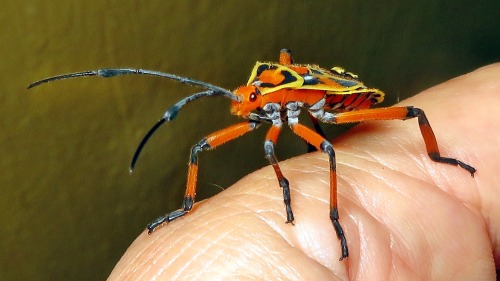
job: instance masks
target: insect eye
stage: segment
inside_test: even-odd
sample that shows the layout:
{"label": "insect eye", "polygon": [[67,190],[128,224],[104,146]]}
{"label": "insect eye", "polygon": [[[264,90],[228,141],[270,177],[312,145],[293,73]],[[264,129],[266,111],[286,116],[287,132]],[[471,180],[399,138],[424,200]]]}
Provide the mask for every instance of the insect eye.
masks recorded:
{"label": "insect eye", "polygon": [[252,92],[249,97],[249,101],[252,102],[256,101],[257,97],[256,93],[254,92]]}

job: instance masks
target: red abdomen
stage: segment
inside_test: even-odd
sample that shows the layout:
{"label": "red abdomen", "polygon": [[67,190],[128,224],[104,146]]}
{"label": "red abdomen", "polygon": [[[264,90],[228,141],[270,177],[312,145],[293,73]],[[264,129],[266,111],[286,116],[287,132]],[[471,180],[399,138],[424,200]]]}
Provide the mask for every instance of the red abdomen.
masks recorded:
{"label": "red abdomen", "polygon": [[375,95],[375,92],[371,92],[366,92],[345,94],[330,94],[326,96],[326,102],[325,109],[329,110],[342,111],[348,111],[371,108],[375,104],[378,102]]}

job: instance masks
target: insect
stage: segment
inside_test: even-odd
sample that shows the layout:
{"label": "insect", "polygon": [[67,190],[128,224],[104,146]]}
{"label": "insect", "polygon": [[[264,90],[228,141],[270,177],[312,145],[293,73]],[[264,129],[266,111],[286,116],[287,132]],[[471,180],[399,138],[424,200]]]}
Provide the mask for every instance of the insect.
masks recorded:
{"label": "insect", "polygon": [[[147,225],[148,233],[152,233],[157,227],[186,215],[193,207],[197,187],[198,163],[198,156],[200,152],[212,149],[254,130],[265,122],[270,125],[264,143],[264,155],[272,166],[282,189],[287,219],[286,223],[294,223],[294,216],[291,205],[290,186],[288,181],[281,170],[274,152],[283,125],[288,125],[294,133],[318,150],[326,154],[329,159],[330,187],[330,197],[329,216],[341,246],[341,261],[349,256],[347,241],[339,219],[337,191],[336,159],[333,145],[325,138],[318,123],[340,124],[376,120],[402,120],[418,118],[418,122],[428,155],[433,161],[458,166],[469,172],[473,178],[476,169],[460,160],[441,156],[435,136],[423,110],[412,106],[398,107],[371,108],[384,99],[384,93],[377,89],[365,87],[356,75],[339,67],[327,69],[315,65],[294,63],[290,50],[284,49],[280,51],[279,62],[257,62],[252,71],[247,84],[231,91],[200,81],[167,73],[149,70],[123,68],[113,69],[103,69],[59,75],[29,84],[28,89],[47,82],[63,79],[90,76],[111,77],[132,74],[158,76],[205,89],[179,101],[167,110],[163,116],[147,133],[139,144],[131,162],[130,169],[132,171],[143,148],[149,139],[162,124],[175,118],[182,107],[188,103],[203,97],[222,96],[231,99],[231,113],[247,120],[215,132],[201,139],[191,150],[188,167],[187,187],[181,208],[158,218]],[[314,126],[314,130],[299,123],[299,114],[302,109],[308,111]]]}

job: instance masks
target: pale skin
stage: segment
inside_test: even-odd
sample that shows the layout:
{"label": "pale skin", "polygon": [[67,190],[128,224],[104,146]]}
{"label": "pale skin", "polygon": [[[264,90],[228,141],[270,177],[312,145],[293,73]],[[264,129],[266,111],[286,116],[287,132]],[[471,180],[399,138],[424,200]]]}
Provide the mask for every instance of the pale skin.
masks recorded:
{"label": "pale skin", "polygon": [[319,151],[279,162],[283,172],[290,182],[295,225],[287,224],[281,191],[272,168],[268,166],[247,176],[214,197],[197,203],[190,214],[161,227],[149,236],[144,230],[129,248],[111,273],[109,280],[165,280],[170,279],[185,280],[349,280],[495,280],[495,268],[500,268],[500,160],[500,135],[498,114],[500,101],[500,64],[494,64],[436,86],[404,101],[399,105],[413,105],[424,110],[436,135],[442,155],[459,159],[475,167],[478,171],[473,179],[467,171],[457,167],[433,162],[427,157],[416,119],[407,120],[365,122],[333,141],[337,159],[340,222],[344,229],[349,247],[349,259],[340,262],[340,246],[329,218],[328,157]]}

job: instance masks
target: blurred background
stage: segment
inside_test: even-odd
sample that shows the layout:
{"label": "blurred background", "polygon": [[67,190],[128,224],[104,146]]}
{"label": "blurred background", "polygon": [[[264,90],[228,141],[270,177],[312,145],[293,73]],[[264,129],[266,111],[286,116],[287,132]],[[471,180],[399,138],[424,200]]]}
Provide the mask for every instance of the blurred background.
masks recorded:
{"label": "blurred background", "polygon": [[[110,79],[94,78],[66,80],[27,90],[29,82],[57,74],[108,67],[133,67],[160,70],[194,78],[230,89],[245,84],[255,61],[276,61],[281,48],[292,48],[297,63],[316,63],[328,68],[338,64],[357,74],[365,84],[385,90],[387,97],[383,105],[390,105],[429,87],[493,62],[500,60],[500,4],[499,0],[483,1],[295,1],[131,1],[101,0],[52,2],[40,0],[17,1],[5,0],[0,13],[0,124],[1,128],[0,147],[0,280],[98,280],[106,278],[122,254],[151,219],[180,207],[183,195],[190,147],[208,133],[237,122],[238,118],[229,115],[229,100],[222,98],[200,100],[184,108],[175,121],[162,127],[145,148],[134,173],[129,175],[128,165],[141,138],[174,102],[198,90],[169,80],[143,76],[127,76]],[[226,188],[246,174],[268,164],[263,156],[262,142],[266,129],[261,129],[214,151],[201,154],[198,199],[210,197]],[[278,158],[284,159],[307,152],[304,143],[285,130],[278,146]],[[333,138],[334,129],[326,129]]]}

